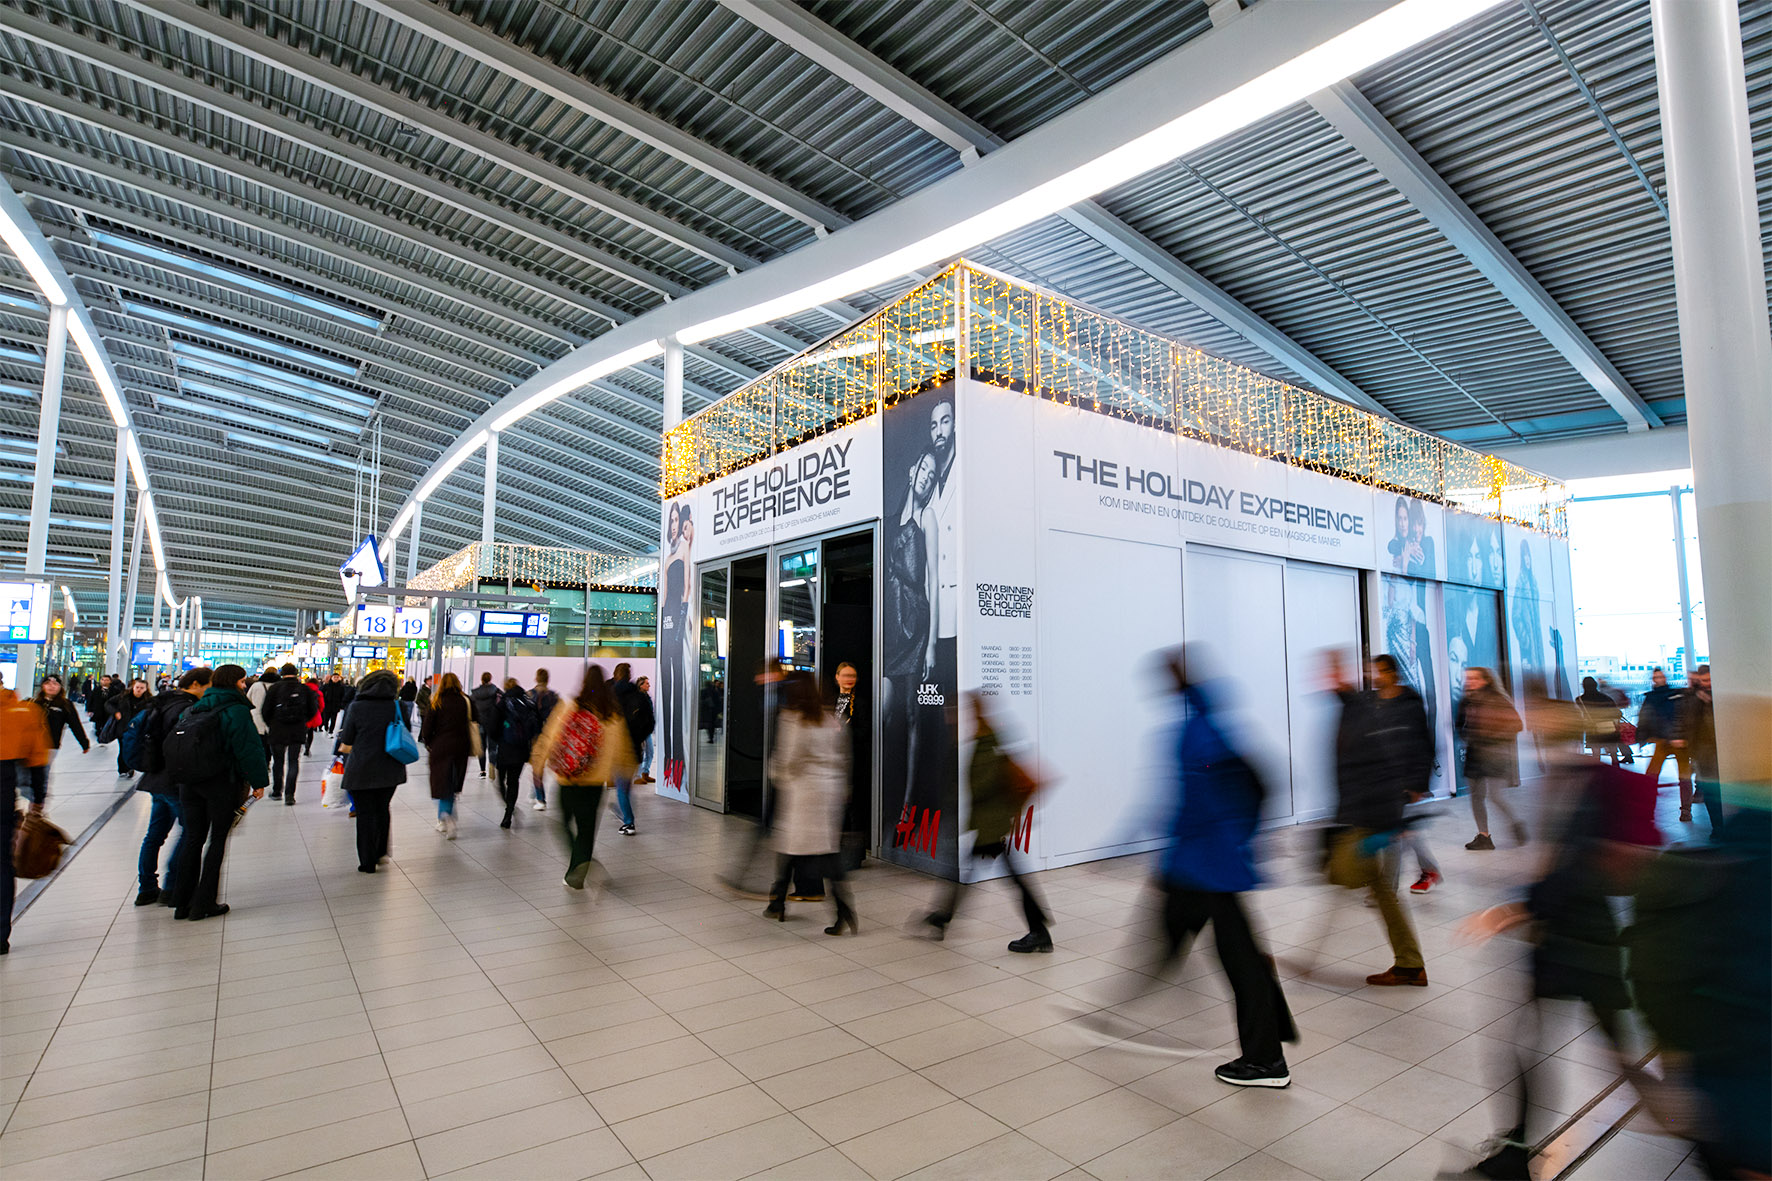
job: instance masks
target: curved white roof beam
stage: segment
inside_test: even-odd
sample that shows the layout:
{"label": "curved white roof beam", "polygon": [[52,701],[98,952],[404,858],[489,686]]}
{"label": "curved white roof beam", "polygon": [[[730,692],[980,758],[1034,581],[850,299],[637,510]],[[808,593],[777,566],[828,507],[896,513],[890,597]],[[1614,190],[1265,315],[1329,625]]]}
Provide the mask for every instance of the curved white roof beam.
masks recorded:
{"label": "curved white roof beam", "polygon": [[692,344],[798,313],[931,265],[1059,211],[1215,141],[1496,6],[1501,0],[1267,0],[1223,28],[1201,36],[977,163],[891,206],[764,266],[724,279],[620,325],[536,373],[487,410],[430,468],[394,519],[390,541],[411,521],[411,503],[425,499],[494,432],[607,374],[660,353],[666,339]]}
{"label": "curved white roof beam", "polygon": [[69,339],[81,356],[119,433],[118,445],[126,448],[127,460],[145,516],[156,572],[167,602],[176,608],[183,602],[172,597],[170,577],[152,497],[150,479],[134,427],[132,416],[114,367],[88,311],[69,276],[20,198],[4,177],[0,175],[0,239],[18,258],[49,304],[67,306]]}

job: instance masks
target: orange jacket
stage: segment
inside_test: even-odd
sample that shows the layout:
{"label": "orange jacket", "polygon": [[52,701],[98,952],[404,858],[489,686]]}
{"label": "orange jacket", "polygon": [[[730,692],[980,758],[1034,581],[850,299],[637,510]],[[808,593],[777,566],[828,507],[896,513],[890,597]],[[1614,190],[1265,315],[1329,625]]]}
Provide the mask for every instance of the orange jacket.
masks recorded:
{"label": "orange jacket", "polygon": [[30,701],[20,701],[13,690],[0,688],[0,761],[20,761],[31,767],[45,766],[50,760],[50,743],[48,729],[42,711]]}

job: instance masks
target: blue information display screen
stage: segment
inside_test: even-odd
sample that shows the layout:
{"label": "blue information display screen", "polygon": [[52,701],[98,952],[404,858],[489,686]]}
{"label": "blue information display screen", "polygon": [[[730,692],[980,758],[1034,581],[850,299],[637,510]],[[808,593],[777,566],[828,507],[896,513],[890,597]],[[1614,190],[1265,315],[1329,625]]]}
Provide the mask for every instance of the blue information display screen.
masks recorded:
{"label": "blue information display screen", "polygon": [[487,637],[547,638],[548,633],[548,615],[544,613],[534,613],[486,610],[480,613],[479,635]]}

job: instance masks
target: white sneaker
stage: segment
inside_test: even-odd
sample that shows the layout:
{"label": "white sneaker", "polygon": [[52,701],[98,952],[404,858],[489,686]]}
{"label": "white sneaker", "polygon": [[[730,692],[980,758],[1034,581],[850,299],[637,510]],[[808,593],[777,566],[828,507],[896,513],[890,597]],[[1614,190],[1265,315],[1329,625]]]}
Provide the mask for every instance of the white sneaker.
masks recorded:
{"label": "white sneaker", "polygon": [[457,836],[457,826],[454,816],[447,817],[447,824],[445,832],[446,840],[455,840]]}
{"label": "white sneaker", "polygon": [[545,801],[535,801],[532,806],[532,810],[539,812],[545,812],[547,808]]}
{"label": "white sneaker", "polygon": [[443,818],[439,818],[435,823],[435,830],[441,833],[446,831],[447,826],[445,821]]}

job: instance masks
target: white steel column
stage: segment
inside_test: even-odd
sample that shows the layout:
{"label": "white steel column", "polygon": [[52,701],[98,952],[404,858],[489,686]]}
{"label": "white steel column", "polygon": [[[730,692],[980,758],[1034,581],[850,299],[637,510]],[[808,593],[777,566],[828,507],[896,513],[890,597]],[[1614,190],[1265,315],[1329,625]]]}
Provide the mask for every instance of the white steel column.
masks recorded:
{"label": "white steel column", "polygon": [[[53,489],[55,452],[57,446],[67,339],[68,307],[51,305],[39,421],[39,435],[26,549],[25,572],[31,578],[43,578],[46,565],[47,538]],[[21,699],[34,692],[39,645],[21,644],[18,648],[15,685]]]}
{"label": "white steel column", "polygon": [[138,590],[145,524],[145,515],[143,511],[143,497],[138,495],[136,499],[132,534],[130,568],[120,617],[122,625],[121,630],[120,667],[127,673],[136,614],[136,597]]}
{"label": "white steel column", "polygon": [[1772,354],[1738,7],[1736,0],[1651,0],[1688,428],[1713,674],[1720,773],[1740,802],[1742,785],[1752,784],[1763,794],[1772,782],[1772,509]]}
{"label": "white steel column", "polygon": [[115,460],[106,624],[106,643],[100,672],[116,672],[115,661],[121,635],[119,614],[122,591],[122,572],[124,541],[124,523],[128,492],[127,450],[124,431],[120,430],[115,435]]}
{"label": "white steel column", "polygon": [[673,338],[667,338],[664,342],[663,423],[666,432],[683,421],[684,357],[683,346]]}
{"label": "white steel column", "polygon": [[152,617],[152,639],[157,645],[161,638],[163,600],[160,583],[162,578],[156,574],[153,596],[154,607]]}
{"label": "white steel column", "polygon": [[406,582],[409,586],[418,573],[418,556],[422,522],[423,501],[419,501],[415,504],[407,541],[407,568]]}
{"label": "white steel column", "polygon": [[488,432],[485,450],[481,544],[490,547],[494,540],[496,507],[497,469],[499,432]]}

